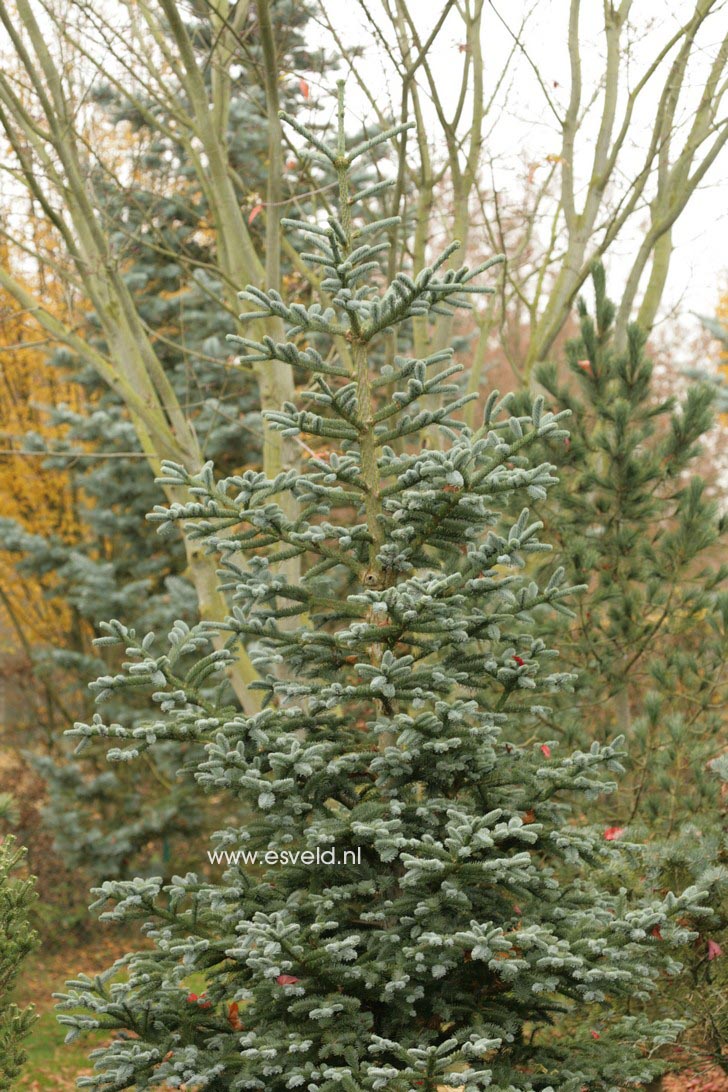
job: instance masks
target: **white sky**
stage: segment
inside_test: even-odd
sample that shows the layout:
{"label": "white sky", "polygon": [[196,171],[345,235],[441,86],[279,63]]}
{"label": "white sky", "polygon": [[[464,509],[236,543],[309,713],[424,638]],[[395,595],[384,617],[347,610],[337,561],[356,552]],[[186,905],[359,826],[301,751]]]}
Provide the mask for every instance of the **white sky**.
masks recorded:
{"label": "white sky", "polygon": [[[663,311],[675,310],[688,330],[698,327],[690,312],[713,314],[721,287],[726,288],[728,224],[728,155],[725,150],[678,220],[674,232],[675,250],[663,302]],[[508,54],[512,42],[497,13],[516,29],[525,13],[531,13],[523,41],[558,106],[563,106],[569,89],[566,35],[569,0],[497,0],[486,3],[483,40],[486,71],[486,97]],[[486,119],[485,156],[495,156],[497,188],[514,191],[523,172],[523,160],[536,161],[559,151],[559,136],[555,117],[549,112],[532,71],[521,55],[514,73],[507,109]],[[399,89],[392,77],[383,44],[377,42],[357,0],[322,0],[344,42],[365,47],[360,65],[369,86],[399,106]],[[630,82],[634,82],[646,58],[651,57],[695,8],[693,0],[673,0],[669,8],[664,0],[634,0],[630,21],[640,32],[634,43]],[[445,104],[451,108],[458,90],[462,56],[459,47],[464,37],[459,15],[450,14],[429,57]],[[705,77],[719,41],[728,31],[728,6],[722,4],[702,28],[685,86],[694,90],[686,96],[683,124],[696,100],[695,89]],[[582,61],[585,95],[602,70],[600,55],[603,29],[602,0],[583,0],[581,21]],[[625,174],[636,170],[648,125],[653,122],[662,75],[658,73],[653,90],[650,84],[636,119],[634,147],[625,149],[623,164]],[[639,242],[640,224],[635,220],[621,244],[611,251],[607,264],[610,275],[610,295],[617,296],[629,265],[627,260]],[[410,7],[424,41],[442,9],[442,0],[410,0]],[[384,35],[391,37],[391,27],[379,0],[365,0],[367,8]],[[348,105],[353,113],[369,113],[365,98],[349,81],[347,85]],[[435,153],[442,144],[433,108],[429,107]],[[586,146],[577,167],[586,165]]]}
{"label": "white sky", "polygon": [[[728,200],[728,150],[724,152],[677,222],[674,232],[675,249],[663,302],[663,313],[675,312],[688,331],[699,327],[689,312],[714,313],[720,291],[728,288]],[[493,110],[485,122],[484,159],[493,159],[496,188],[517,198],[526,163],[540,162],[560,149],[557,121],[545,105],[541,89],[527,61],[520,53],[509,69],[507,106]],[[489,96],[513,44],[504,22],[514,29],[528,16],[524,42],[557,108],[562,110],[570,87],[566,43],[570,0],[486,0],[483,39],[486,91]],[[396,0],[319,0],[346,44],[363,48],[359,67],[369,85],[396,116],[399,110],[400,89],[382,42],[377,40],[364,13],[365,8],[387,41],[393,33],[382,4],[396,5]],[[627,77],[632,84],[645,63],[694,9],[695,0],[633,0],[631,23],[639,30],[631,44],[632,61]],[[459,89],[464,33],[459,14],[451,12],[429,56],[446,111],[451,111]],[[720,39],[728,32],[728,0],[723,0],[702,29],[686,83],[693,88],[681,120],[686,123]],[[581,33],[584,100],[602,71],[603,0],[581,0]],[[610,294],[617,298],[639,240],[641,223],[636,217],[607,257]],[[647,130],[654,118],[657,96],[664,74],[660,73],[647,91],[636,117],[633,148],[625,148],[622,168],[626,176],[637,169]],[[407,0],[424,41],[441,13],[444,0]],[[351,80],[347,82],[348,110],[361,117],[370,112],[365,98]],[[435,158],[443,153],[443,141],[434,111],[424,95]],[[585,143],[575,165],[586,175],[590,148]],[[331,49],[331,39],[320,26],[312,33]],[[325,91],[332,91],[337,73],[327,73]]]}

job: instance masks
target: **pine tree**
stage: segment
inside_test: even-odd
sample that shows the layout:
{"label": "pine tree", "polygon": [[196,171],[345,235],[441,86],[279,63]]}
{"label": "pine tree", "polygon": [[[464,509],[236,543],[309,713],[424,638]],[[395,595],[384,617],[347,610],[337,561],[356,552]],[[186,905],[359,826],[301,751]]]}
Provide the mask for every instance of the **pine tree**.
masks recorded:
{"label": "pine tree", "polygon": [[16,849],[13,836],[5,836],[0,845],[0,1090],[13,1088],[25,1060],[23,1042],[36,1018],[32,1006],[21,1009],[9,999],[12,988],[20,973],[22,962],[35,946],[36,938],[28,923],[28,916],[34,898],[32,880],[20,879],[14,874],[24,858],[24,850]]}
{"label": "pine tree", "polygon": [[573,698],[565,694],[548,726],[569,743],[582,738],[584,716],[604,737],[619,730],[630,734],[630,775],[607,806],[621,809],[613,818],[662,825],[661,834],[673,834],[685,819],[716,808],[717,780],[705,765],[718,754],[722,727],[721,710],[728,696],[721,668],[728,654],[728,565],[719,563],[728,523],[709,487],[696,472],[703,441],[713,423],[713,393],[706,384],[692,384],[682,399],[657,395],[651,363],[645,353],[645,334],[636,326],[629,327],[626,352],[616,352],[613,343],[613,306],[607,297],[603,268],[594,268],[595,317],[580,300],[581,335],[567,345],[568,370],[564,379],[554,365],[543,366],[537,375],[555,411],[570,410],[573,419],[567,444],[548,444],[543,453],[561,465],[561,482],[537,508],[555,548],[553,559],[545,561],[545,574],[556,564],[564,566],[569,579],[590,586],[574,621],[549,627],[567,665],[579,675]]}
{"label": "pine tree", "polygon": [[725,797],[728,774],[724,751],[724,712],[728,696],[724,669],[728,658],[728,566],[721,564],[727,523],[710,488],[696,473],[706,435],[712,426],[714,393],[706,383],[690,385],[682,398],[658,396],[644,332],[631,325],[624,353],[614,350],[612,321],[615,309],[607,297],[604,270],[597,265],[593,277],[595,303],[593,316],[582,299],[579,304],[581,334],[567,345],[567,370],[545,365],[537,373],[553,411],[571,410],[569,443],[546,443],[543,453],[560,467],[560,482],[536,508],[555,550],[535,578],[546,580],[555,566],[564,566],[569,581],[586,583],[589,589],[573,619],[543,618],[543,635],[558,645],[565,665],[578,675],[573,693],[558,695],[543,726],[568,747],[583,741],[586,724],[592,738],[609,739],[619,730],[627,736],[627,768],[618,792],[597,802],[591,812],[614,837],[649,838],[650,852],[638,873],[657,889],[696,883],[708,891],[719,918],[692,950],[686,974],[672,985],[671,995],[704,1031],[692,1041],[719,1063],[728,1040],[728,1025],[718,1019],[723,984],[715,958],[726,948],[728,917],[728,842],[725,835]]}
{"label": "pine tree", "polygon": [[[548,413],[539,397],[528,414],[513,415],[495,393],[488,400],[481,429],[466,429],[457,415],[467,400],[454,378],[460,369],[447,349],[422,360],[379,354],[379,343],[415,317],[451,313],[485,291],[478,278],[492,265],[444,270],[456,242],[413,279],[403,271],[387,284],[379,266],[389,221],[362,222],[363,203],[389,182],[358,188],[369,140],[346,151],[342,86],[334,147],[287,118],[338,180],[338,215],[324,222],[289,221],[307,260],[322,270],[331,306],[287,304],[277,292],[246,288],[247,318],[281,316],[289,341],[239,339],[246,359],[282,360],[310,378],[313,388],[269,417],[271,426],[303,436],[312,453],[302,471],[286,470],[272,481],[253,471],[217,480],[210,463],[197,476],[166,463],[165,479],[190,490],[190,502],[154,509],[162,532],[181,524],[220,555],[222,579],[231,600],[228,649],[204,655],[209,624],[173,627],[164,656],[120,622],[109,623],[103,641],[126,648],[124,671],[94,684],[100,702],[129,687],[150,691],[154,709],[133,730],[96,718],[74,730],[82,745],[98,736],[116,742],[108,757],[127,762],[165,741],[205,743],[206,757],[193,772],[202,786],[229,799],[246,820],[217,833],[217,852],[230,866],[215,883],[195,875],[102,884],[94,904],[109,921],[142,922],[148,944],[93,980],[81,975],[60,999],[70,1038],[97,1027],[118,1035],[94,1054],[97,1073],[78,1085],[108,1090],[157,1087],[320,1092],[433,1092],[442,1085],[479,1089],[611,1089],[654,1073],[653,1048],[675,1036],[678,1024],[618,1014],[615,1005],[653,992],[663,972],[677,969],[672,946],[696,935],[690,924],[707,912],[697,888],[650,902],[620,884],[626,858],[640,849],[613,843],[564,805],[568,794],[592,800],[620,770],[619,741],[559,756],[537,730],[549,695],[573,684],[534,626],[541,608],[569,611],[564,601],[575,592],[557,571],[543,586],[523,576],[524,559],[545,549],[526,507],[511,521],[505,509],[512,498],[543,499],[555,483],[551,463],[530,463],[527,452],[546,438],[564,440],[563,415]],[[237,641],[246,641],[261,673],[264,709],[249,717],[224,704],[224,667]],[[277,566],[295,554],[305,560],[303,580],[290,586]],[[287,491],[297,499],[298,516],[288,519],[278,501]]]}

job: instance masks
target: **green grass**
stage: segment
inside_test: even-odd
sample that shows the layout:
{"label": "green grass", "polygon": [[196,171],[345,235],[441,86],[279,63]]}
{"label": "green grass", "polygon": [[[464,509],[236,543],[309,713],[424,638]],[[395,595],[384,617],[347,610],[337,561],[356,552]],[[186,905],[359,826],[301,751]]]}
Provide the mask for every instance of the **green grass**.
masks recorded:
{"label": "green grass", "polygon": [[[108,940],[99,943],[97,939],[84,947],[58,951],[49,956],[38,952],[28,959],[23,968],[14,999],[21,1007],[33,1002],[39,1014],[25,1043],[27,1059],[22,1075],[12,1086],[20,1092],[69,1092],[76,1088],[75,1077],[94,1071],[88,1055],[110,1037],[102,1032],[88,1033],[69,1044],[64,1043],[68,1028],[58,1022],[53,993],[62,992],[66,981],[82,970],[89,974],[97,973],[112,963],[121,954],[121,950],[109,951]],[[184,989],[200,994],[206,989],[203,974],[192,974],[183,984]]]}
{"label": "green grass", "polygon": [[88,1034],[72,1043],[64,1044],[68,1028],[58,1022],[53,994],[64,991],[66,981],[80,971],[93,974],[109,966],[122,952],[118,945],[125,943],[119,938],[113,938],[116,948],[110,949],[110,936],[101,934],[90,937],[86,946],[69,948],[49,951],[42,946],[23,965],[13,999],[21,1008],[31,1003],[36,1007],[37,1018],[24,1045],[27,1058],[22,1074],[14,1084],[14,1089],[30,1092],[65,1092],[74,1089],[76,1076],[94,1071],[87,1055],[108,1037],[100,1032]]}
{"label": "green grass", "polygon": [[75,1088],[75,1076],[92,1071],[88,1058],[88,1053],[103,1041],[102,1034],[90,1035],[65,1046],[64,1041],[67,1029],[58,1023],[54,1011],[43,1012],[34,1025],[26,1044],[27,1060],[22,1075],[15,1084],[16,1089],[57,1091]]}

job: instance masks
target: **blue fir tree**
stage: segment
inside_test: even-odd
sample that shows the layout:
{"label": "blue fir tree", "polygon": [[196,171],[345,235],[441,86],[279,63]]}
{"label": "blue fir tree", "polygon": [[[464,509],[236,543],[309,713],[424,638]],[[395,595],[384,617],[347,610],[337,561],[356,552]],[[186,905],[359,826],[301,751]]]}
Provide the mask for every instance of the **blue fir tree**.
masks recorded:
{"label": "blue fir tree", "polygon": [[[70,1038],[98,1027],[115,1036],[94,1054],[96,1074],[78,1079],[78,1087],[341,1092],[433,1092],[442,1086],[481,1090],[609,1089],[653,1075],[655,1046],[674,1037],[678,1024],[628,1015],[627,998],[648,996],[677,965],[673,947],[695,935],[691,924],[707,912],[696,889],[650,902],[620,884],[625,858],[640,848],[609,843],[564,801],[576,795],[587,801],[608,789],[611,773],[620,773],[619,742],[562,755],[536,729],[550,694],[572,684],[537,631],[539,611],[566,611],[570,589],[557,571],[542,587],[523,575],[524,557],[545,549],[525,506],[514,521],[506,513],[514,498],[542,500],[556,481],[550,463],[530,463],[528,452],[545,438],[565,437],[563,415],[546,412],[541,399],[518,417],[493,393],[478,431],[466,429],[457,415],[465,401],[450,350],[422,360],[382,355],[379,347],[413,317],[451,312],[489,289],[478,282],[495,259],[473,270],[448,268],[456,243],[416,276],[399,273],[387,284],[379,264],[389,220],[363,224],[358,212],[387,182],[356,191],[356,165],[374,141],[346,150],[342,87],[334,147],[287,118],[338,180],[338,215],[324,222],[289,222],[307,260],[322,271],[331,306],[288,304],[276,292],[247,287],[247,318],[281,317],[288,341],[238,339],[247,360],[282,360],[311,380],[311,389],[270,417],[271,426],[303,437],[312,457],[270,481],[254,470],[217,481],[210,463],[197,476],[166,463],[166,480],[189,489],[190,501],[153,511],[162,532],[181,524],[217,554],[230,605],[228,649],[208,653],[209,625],[174,625],[165,654],[115,621],[101,640],[126,647],[125,669],[94,684],[100,702],[129,687],[150,693],[150,713],[132,729],[96,718],[74,729],[81,745],[100,736],[115,742],[108,757],[126,762],[161,744],[204,744],[206,754],[192,772],[203,787],[229,799],[240,820],[216,835],[216,859],[229,865],[215,881],[200,874],[103,883],[94,904],[109,921],[144,923],[145,945],[94,979],[79,975],[60,1000]],[[246,642],[259,670],[263,709],[249,717],[224,704],[224,669],[238,642]],[[301,582],[290,586],[278,566],[295,555],[305,563]],[[288,492],[297,502],[296,518],[286,516],[278,500]]]}

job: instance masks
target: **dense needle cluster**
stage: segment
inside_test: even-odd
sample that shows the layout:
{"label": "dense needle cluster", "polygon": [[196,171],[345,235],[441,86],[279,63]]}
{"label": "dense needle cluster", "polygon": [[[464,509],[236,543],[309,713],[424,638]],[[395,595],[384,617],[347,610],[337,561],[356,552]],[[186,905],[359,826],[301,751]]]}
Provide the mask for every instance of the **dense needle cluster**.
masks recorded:
{"label": "dense needle cluster", "polygon": [[[126,668],[95,683],[99,701],[130,685],[150,695],[150,715],[134,729],[95,720],[74,730],[81,743],[101,735],[117,741],[109,756],[123,762],[166,741],[206,746],[194,776],[238,816],[215,840],[230,866],[209,879],[204,845],[198,875],[104,883],[95,903],[114,921],[142,921],[148,944],[96,979],[78,978],[62,1001],[71,1035],[99,1026],[118,1034],[95,1054],[97,1075],[79,1079],[79,1087],[338,1092],[434,1092],[441,1085],[477,1090],[609,1089],[651,1076],[653,1046],[674,1036],[676,1024],[628,1016],[627,998],[648,996],[702,909],[696,889],[650,903],[619,886],[625,844],[607,840],[564,800],[604,793],[610,772],[620,773],[619,742],[562,755],[538,728],[550,695],[573,682],[539,635],[539,619],[574,593],[558,570],[541,586],[523,571],[529,554],[545,549],[526,505],[544,498],[555,482],[551,464],[529,462],[529,448],[565,435],[564,422],[537,399],[528,414],[514,415],[495,393],[487,400],[482,427],[471,432],[457,416],[465,401],[450,351],[419,360],[389,354],[385,348],[410,320],[469,305],[490,262],[474,270],[448,267],[454,245],[427,269],[386,282],[379,264],[391,219],[367,222],[365,205],[387,182],[355,192],[356,162],[399,129],[346,151],[342,99],[337,143],[332,147],[292,122],[339,181],[338,215],[325,222],[287,222],[320,277],[324,303],[291,303],[251,285],[243,294],[250,319],[282,318],[286,341],[239,339],[247,360],[285,361],[312,386],[268,418],[271,426],[302,439],[304,462],[271,480],[255,470],[217,481],[211,464],[196,474],[166,463],[165,480],[189,491],[190,500],[154,511],[161,529],[178,523],[219,555],[221,579],[230,603],[226,647],[210,653],[210,625],[174,625],[165,653],[115,621],[101,640],[127,646]],[[259,711],[248,716],[227,702],[224,671],[244,642],[258,670]],[[304,862],[333,849],[338,863],[309,867]],[[259,853],[257,862],[233,860],[237,850]],[[301,580],[288,579],[291,560],[301,562]],[[506,515],[520,496],[520,516]]]}

